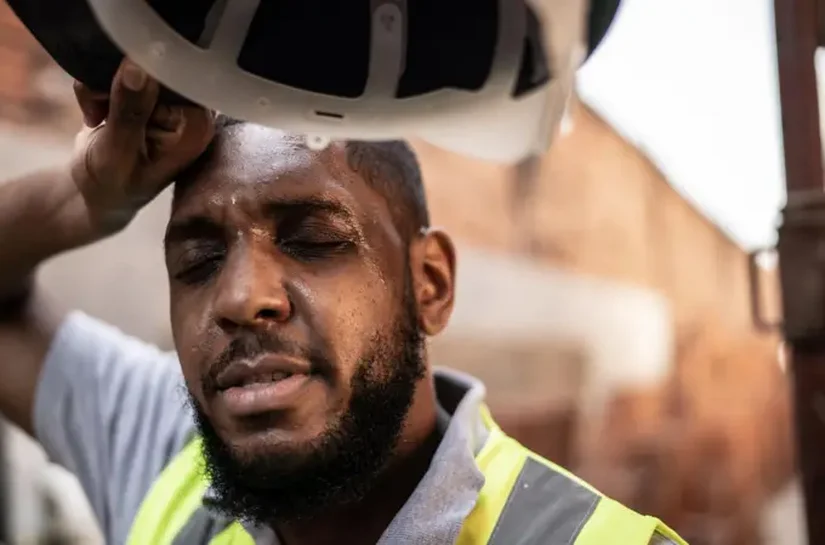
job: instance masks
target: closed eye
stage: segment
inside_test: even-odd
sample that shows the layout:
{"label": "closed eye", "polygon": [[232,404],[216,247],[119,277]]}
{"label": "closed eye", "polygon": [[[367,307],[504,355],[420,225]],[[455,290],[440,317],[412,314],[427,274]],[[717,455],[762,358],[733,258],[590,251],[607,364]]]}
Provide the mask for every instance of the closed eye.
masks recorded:
{"label": "closed eye", "polygon": [[215,275],[220,269],[225,257],[224,253],[219,251],[211,250],[192,249],[185,251],[177,261],[173,278],[182,283],[189,285],[197,285],[205,283]]}
{"label": "closed eye", "polygon": [[355,244],[349,240],[319,240],[295,238],[278,241],[278,244],[282,251],[288,255],[296,259],[306,261],[313,261],[328,258],[347,253],[355,248]]}

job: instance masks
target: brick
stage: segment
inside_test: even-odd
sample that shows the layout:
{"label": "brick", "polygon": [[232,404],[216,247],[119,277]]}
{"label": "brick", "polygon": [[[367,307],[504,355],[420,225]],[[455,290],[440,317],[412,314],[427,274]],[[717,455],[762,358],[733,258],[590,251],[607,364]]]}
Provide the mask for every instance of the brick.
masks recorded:
{"label": "brick", "polygon": [[31,58],[27,50],[0,46],[0,96],[5,101],[9,101],[20,104],[29,99],[31,94],[32,68]]}

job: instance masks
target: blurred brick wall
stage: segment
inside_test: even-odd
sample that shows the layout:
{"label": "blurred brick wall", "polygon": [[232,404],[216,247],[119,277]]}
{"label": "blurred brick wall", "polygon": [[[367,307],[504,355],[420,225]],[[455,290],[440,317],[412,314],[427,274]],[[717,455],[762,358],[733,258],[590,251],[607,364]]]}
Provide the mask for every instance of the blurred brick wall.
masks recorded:
{"label": "blurred brick wall", "polygon": [[0,102],[3,106],[2,113],[4,117],[19,118],[25,110],[34,95],[31,88],[32,82],[31,75],[42,67],[44,60],[44,54],[33,44],[30,36],[5,5],[0,5],[0,67],[2,67],[2,77],[0,77]]}
{"label": "blurred brick wall", "polygon": [[[616,133],[585,105],[575,104],[573,132],[557,140],[552,150],[539,160],[535,181],[520,205],[514,192],[516,170],[459,157],[424,144],[419,146],[434,217],[472,242],[509,250],[527,252],[539,260],[572,271],[609,278],[665,292],[672,305],[679,326],[703,322],[711,315],[720,326],[745,334],[752,332],[749,302],[748,255],[673,189],[653,163]],[[769,311],[776,311],[776,280],[770,274],[765,286]]]}
{"label": "blurred brick wall", "polygon": [[[50,58],[19,22],[4,2],[0,4],[0,118],[29,125],[53,124],[59,118],[66,115],[66,101],[55,100],[51,90],[50,76],[56,72]],[[69,119],[74,120],[76,116],[68,115]]]}

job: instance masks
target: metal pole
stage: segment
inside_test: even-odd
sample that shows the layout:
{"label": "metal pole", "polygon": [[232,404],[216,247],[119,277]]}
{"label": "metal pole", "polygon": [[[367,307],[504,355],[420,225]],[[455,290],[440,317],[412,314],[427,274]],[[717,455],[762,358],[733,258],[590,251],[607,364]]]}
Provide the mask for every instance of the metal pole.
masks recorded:
{"label": "metal pole", "polygon": [[7,435],[6,424],[0,419],[0,544],[7,544],[11,542],[10,527],[11,491],[8,477],[8,464],[9,462],[6,449],[6,439]]}
{"label": "metal pole", "polygon": [[783,329],[792,360],[795,418],[799,467],[804,491],[809,545],[825,545],[825,197],[814,55],[817,45],[818,0],[774,0],[786,178],[788,200],[779,234],[778,250],[780,263],[783,304]]}

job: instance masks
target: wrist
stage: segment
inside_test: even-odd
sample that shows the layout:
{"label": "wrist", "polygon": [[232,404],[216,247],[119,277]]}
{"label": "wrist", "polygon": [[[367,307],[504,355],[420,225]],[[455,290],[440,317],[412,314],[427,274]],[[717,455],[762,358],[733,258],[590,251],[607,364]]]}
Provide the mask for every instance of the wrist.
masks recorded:
{"label": "wrist", "polygon": [[53,247],[49,250],[55,254],[93,243],[118,233],[130,222],[134,214],[125,219],[125,214],[111,214],[108,208],[99,203],[92,202],[81,189],[71,169],[67,170],[62,169],[50,176],[51,180],[52,193],[46,200],[51,203],[48,218],[43,219],[55,232]]}
{"label": "wrist", "polygon": [[69,171],[69,176],[72,194],[65,202],[61,216],[69,223],[68,228],[70,232],[76,232],[77,243],[84,244],[114,235],[124,229],[131,221],[137,213],[137,208],[114,202],[113,197],[100,190],[104,187],[96,180],[91,180],[85,167],[74,161]]}
{"label": "wrist", "polygon": [[95,239],[88,242],[91,242],[115,235],[120,232],[128,226],[134,218],[137,210],[109,207],[91,208],[84,202],[88,219],[91,236]]}

